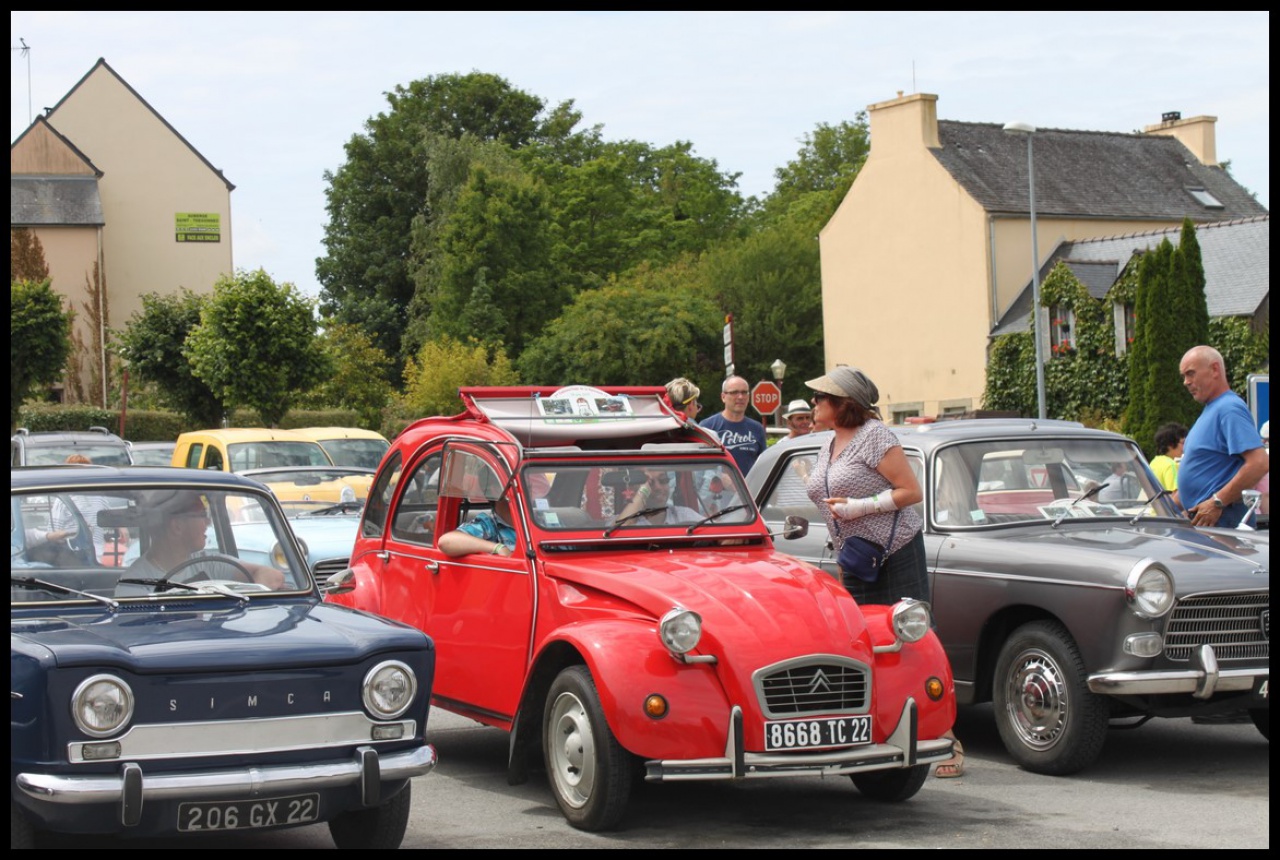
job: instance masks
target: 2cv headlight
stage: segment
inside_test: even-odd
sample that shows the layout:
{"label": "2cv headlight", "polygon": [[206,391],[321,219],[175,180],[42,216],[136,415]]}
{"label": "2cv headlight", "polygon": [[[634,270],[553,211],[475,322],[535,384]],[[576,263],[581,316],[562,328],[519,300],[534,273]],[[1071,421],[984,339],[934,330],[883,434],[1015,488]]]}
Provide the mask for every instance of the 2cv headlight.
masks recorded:
{"label": "2cv headlight", "polygon": [[903,641],[910,643],[917,642],[927,634],[931,626],[931,610],[928,603],[910,598],[906,598],[896,603],[892,611],[892,627],[896,636]]}
{"label": "2cv headlight", "polygon": [[700,616],[695,612],[675,606],[666,613],[660,621],[659,634],[664,646],[676,656],[682,656],[697,646],[702,634],[702,621]]}

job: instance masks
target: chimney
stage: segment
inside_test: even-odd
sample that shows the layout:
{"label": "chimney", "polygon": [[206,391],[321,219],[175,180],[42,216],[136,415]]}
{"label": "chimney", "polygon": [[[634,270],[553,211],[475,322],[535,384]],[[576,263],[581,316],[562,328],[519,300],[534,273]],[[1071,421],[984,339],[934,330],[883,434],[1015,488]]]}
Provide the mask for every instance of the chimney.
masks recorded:
{"label": "chimney", "polygon": [[1162,113],[1162,121],[1158,124],[1143,128],[1144,133],[1173,137],[1180,141],[1203,164],[1209,166],[1219,166],[1216,154],[1215,125],[1217,117],[1202,115],[1184,119],[1178,110]]}
{"label": "chimney", "polygon": [[938,136],[936,105],[938,95],[919,93],[903,96],[899,91],[898,98],[868,106],[872,155],[887,156],[924,147],[937,149],[941,146]]}

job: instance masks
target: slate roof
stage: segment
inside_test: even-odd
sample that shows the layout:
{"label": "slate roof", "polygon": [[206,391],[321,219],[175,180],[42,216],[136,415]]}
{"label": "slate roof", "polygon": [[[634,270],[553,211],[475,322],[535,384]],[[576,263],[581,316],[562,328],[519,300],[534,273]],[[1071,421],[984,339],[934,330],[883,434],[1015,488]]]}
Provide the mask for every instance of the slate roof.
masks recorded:
{"label": "slate roof", "polygon": [[[1203,165],[1175,138],[1158,135],[1051,129],[1038,129],[1032,140],[1037,217],[1113,218],[1127,220],[1181,220],[1187,216],[1195,222],[1212,222],[1266,214],[1267,210],[1221,168]],[[1030,210],[1026,135],[1005,133],[1001,124],[938,120],[939,149],[931,150],[941,165],[988,213],[1025,214]],[[1188,192],[1191,187],[1202,188],[1223,204],[1221,208],[1206,206]]]}
{"label": "slate roof", "polygon": [[[1197,225],[1196,230],[1205,276],[1208,311],[1211,318],[1253,315],[1269,297],[1269,214],[1255,217]],[[1103,298],[1135,254],[1154,248],[1166,238],[1176,247],[1180,241],[1181,227],[1118,236],[1065,242],[1057,248],[1041,269],[1041,281],[1060,260],[1065,262],[1095,298]],[[990,334],[991,338],[1003,334],[1028,331],[1032,299],[1032,286],[1029,282]]]}
{"label": "slate roof", "polygon": [[11,177],[11,227],[26,227],[48,225],[73,226],[101,226],[105,224],[96,176],[68,175],[34,176],[19,175]]}

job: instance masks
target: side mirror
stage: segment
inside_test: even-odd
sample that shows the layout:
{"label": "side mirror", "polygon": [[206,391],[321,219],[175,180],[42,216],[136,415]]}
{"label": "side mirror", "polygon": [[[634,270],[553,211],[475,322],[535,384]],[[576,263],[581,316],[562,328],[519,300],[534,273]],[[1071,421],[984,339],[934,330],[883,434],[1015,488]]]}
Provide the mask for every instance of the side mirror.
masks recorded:
{"label": "side mirror", "polygon": [[784,527],[781,535],[787,540],[792,540],[804,537],[808,534],[809,526],[809,522],[806,518],[796,515],[788,515],[784,521]]}
{"label": "side mirror", "polygon": [[330,577],[325,584],[320,587],[321,592],[327,595],[332,594],[345,594],[355,590],[356,586],[356,577],[353,569],[349,567]]}

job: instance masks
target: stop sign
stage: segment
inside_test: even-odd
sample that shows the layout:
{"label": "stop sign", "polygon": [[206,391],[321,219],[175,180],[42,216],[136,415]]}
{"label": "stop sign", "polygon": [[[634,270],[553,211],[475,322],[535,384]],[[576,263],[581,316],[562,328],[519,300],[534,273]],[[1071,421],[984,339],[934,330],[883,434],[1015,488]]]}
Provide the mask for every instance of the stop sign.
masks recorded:
{"label": "stop sign", "polygon": [[778,386],[772,381],[762,380],[752,388],[751,397],[752,405],[761,416],[772,414],[781,407],[781,392]]}

